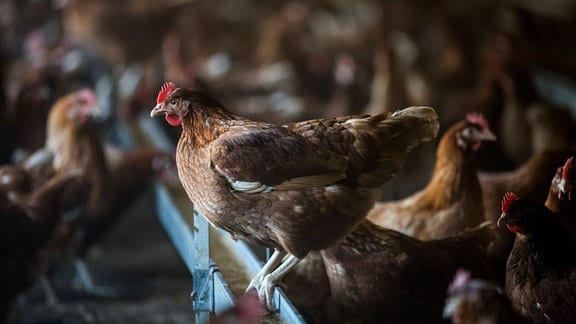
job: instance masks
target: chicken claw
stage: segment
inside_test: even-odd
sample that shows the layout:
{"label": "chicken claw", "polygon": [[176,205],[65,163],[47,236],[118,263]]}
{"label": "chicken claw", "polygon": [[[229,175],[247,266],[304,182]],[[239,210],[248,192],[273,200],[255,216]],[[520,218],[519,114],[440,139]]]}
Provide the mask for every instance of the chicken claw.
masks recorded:
{"label": "chicken claw", "polygon": [[258,290],[258,295],[260,299],[261,303],[265,304],[266,308],[269,310],[274,310],[274,290],[277,283],[295,266],[299,263],[301,259],[296,257],[290,254],[282,263],[278,268],[269,274],[265,275]]}
{"label": "chicken claw", "polygon": [[279,264],[280,264],[282,259],[286,253],[282,251],[276,250],[268,260],[261,269],[251,281],[247,288],[246,288],[245,292],[249,292],[253,287],[258,294],[260,294],[259,292],[266,274],[267,275]]}

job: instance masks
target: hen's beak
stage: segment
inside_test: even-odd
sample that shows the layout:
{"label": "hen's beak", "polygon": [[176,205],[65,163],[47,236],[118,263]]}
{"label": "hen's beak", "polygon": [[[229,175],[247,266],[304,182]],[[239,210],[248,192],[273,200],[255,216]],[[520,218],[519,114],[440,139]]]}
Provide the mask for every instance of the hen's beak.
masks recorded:
{"label": "hen's beak", "polygon": [[157,104],[153,109],[150,114],[151,117],[155,117],[159,115],[164,114],[168,112],[165,108],[165,106],[161,104]]}
{"label": "hen's beak", "polygon": [[476,135],[476,139],[482,141],[494,141],[497,139],[496,135],[486,128],[481,132],[480,132]]}
{"label": "hen's beak", "polygon": [[507,216],[507,214],[506,213],[502,213],[498,220],[497,221],[497,227],[501,227],[502,222],[504,222]]}

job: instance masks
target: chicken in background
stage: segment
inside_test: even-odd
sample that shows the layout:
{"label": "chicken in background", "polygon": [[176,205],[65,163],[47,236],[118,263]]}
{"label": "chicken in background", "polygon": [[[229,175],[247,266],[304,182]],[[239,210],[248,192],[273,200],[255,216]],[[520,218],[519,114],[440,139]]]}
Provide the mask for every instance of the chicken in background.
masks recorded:
{"label": "chicken in background", "polygon": [[512,193],[507,193],[502,200],[502,214],[498,221],[498,226],[503,226],[516,235],[514,246],[509,256],[506,271],[506,290],[515,310],[531,321],[538,323],[550,322],[555,323],[566,323],[573,322],[576,317],[576,254],[572,253],[576,247],[576,242],[575,238],[566,227],[560,216],[552,212],[542,204],[518,197]]}
{"label": "chicken in background", "polygon": [[368,213],[367,219],[381,227],[393,229],[422,240],[438,239],[456,235],[466,229],[482,223],[484,219],[481,188],[477,177],[473,159],[473,153],[480,148],[483,141],[491,141],[496,139],[487,122],[481,115],[473,113],[468,115],[466,119],[452,126],[443,136],[437,149],[436,162],[432,178],[425,188],[409,197],[399,201],[377,203]]}
{"label": "chicken in background", "polygon": [[[2,226],[2,243],[0,247],[0,320],[6,320],[9,305],[14,301],[18,294],[22,293],[32,286],[42,271],[44,261],[41,251],[54,232],[62,214],[76,207],[80,202],[82,189],[86,185],[77,173],[68,173],[54,177],[40,187],[28,193],[16,193],[12,191],[6,195],[0,195],[0,210]],[[49,287],[46,293],[47,299],[54,298],[54,293]]]}
{"label": "chicken in background", "polygon": [[[113,201],[113,194],[110,189],[112,185],[111,175],[105,157],[100,139],[90,120],[99,113],[94,92],[88,89],[83,89],[65,96],[56,101],[51,110],[48,119],[46,147],[54,156],[53,167],[56,173],[78,171],[87,183],[88,197],[80,212],[74,217],[64,220],[58,225],[58,229],[45,250],[45,254],[48,264],[52,264],[70,252],[73,240],[79,228],[94,215],[99,215],[108,209]],[[98,294],[98,288],[87,283],[81,287],[89,293]],[[78,267],[78,275],[86,274],[85,267]],[[76,261],[76,265],[82,263]]]}
{"label": "chicken in background", "polygon": [[255,288],[261,300],[269,309],[273,308],[272,292],[275,284],[304,257],[310,252],[329,247],[350,232],[364,217],[373,204],[380,186],[398,172],[402,162],[412,148],[435,137],[438,129],[435,110],[425,107],[411,107],[394,113],[371,116],[356,116],[311,120],[281,126],[253,121],[230,113],[220,103],[201,92],[177,87],[172,83],[166,83],[159,93],[156,106],[150,116],[164,115],[169,125],[182,126],[183,130],[177,149],[176,159],[180,180],[195,208],[215,226],[227,230],[235,239],[242,239],[252,244],[275,248],[275,252],[261,271],[252,281],[247,290]]}
{"label": "chicken in background", "polygon": [[576,208],[574,192],[576,184],[576,173],[574,170],[574,164],[573,157],[569,157],[566,161],[563,166],[558,168],[550,186],[549,193],[544,205],[553,212],[561,217],[570,231],[573,233],[576,228]]}
{"label": "chicken in background", "polygon": [[394,322],[440,322],[446,293],[446,288],[457,270],[463,267],[482,279],[491,276],[487,260],[487,247],[497,238],[494,226],[486,223],[452,237],[439,240],[422,241],[395,231],[383,228],[364,220],[354,231],[334,246],[321,251],[330,283],[331,295],[337,310],[344,316],[340,321],[355,321],[371,323]]}
{"label": "chicken in background", "polygon": [[511,324],[530,323],[516,313],[512,308],[511,302],[506,294],[505,290],[495,285],[491,282],[476,278],[472,279],[469,271],[459,270],[456,274],[448,289],[448,295],[443,313],[444,318],[451,319],[453,324],[474,324],[478,323],[487,324],[509,323]]}

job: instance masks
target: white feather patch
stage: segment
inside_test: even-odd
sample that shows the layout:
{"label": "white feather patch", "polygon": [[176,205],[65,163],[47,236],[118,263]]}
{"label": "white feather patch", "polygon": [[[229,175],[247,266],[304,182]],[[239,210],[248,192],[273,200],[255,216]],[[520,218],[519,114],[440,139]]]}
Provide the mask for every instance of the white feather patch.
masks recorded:
{"label": "white feather patch", "polygon": [[228,179],[229,182],[232,188],[236,191],[248,193],[267,193],[272,191],[272,187],[267,186],[259,182],[255,182],[239,181]]}

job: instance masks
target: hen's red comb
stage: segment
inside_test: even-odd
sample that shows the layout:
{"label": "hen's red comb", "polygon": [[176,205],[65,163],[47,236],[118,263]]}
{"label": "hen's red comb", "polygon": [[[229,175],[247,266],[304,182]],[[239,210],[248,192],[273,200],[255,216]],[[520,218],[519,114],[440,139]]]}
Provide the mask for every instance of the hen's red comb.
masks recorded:
{"label": "hen's red comb", "polygon": [[569,174],[570,174],[570,170],[572,166],[573,157],[570,157],[565,163],[563,167],[562,174],[562,179],[568,180]]}
{"label": "hen's red comb", "polygon": [[172,82],[165,82],[161,88],[161,89],[158,94],[157,99],[157,104],[159,104],[163,103],[173,90],[176,88],[174,83]]}
{"label": "hen's red comb", "polygon": [[477,125],[482,129],[488,129],[489,127],[487,120],[485,119],[481,113],[473,112],[472,113],[468,113],[466,117],[467,121],[473,124]]}
{"label": "hen's red comb", "polygon": [[518,199],[518,198],[515,193],[510,192],[508,192],[504,194],[502,201],[501,209],[502,213],[507,213],[509,208],[512,203]]}

